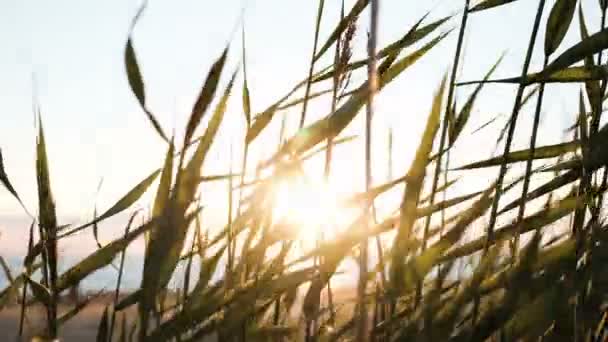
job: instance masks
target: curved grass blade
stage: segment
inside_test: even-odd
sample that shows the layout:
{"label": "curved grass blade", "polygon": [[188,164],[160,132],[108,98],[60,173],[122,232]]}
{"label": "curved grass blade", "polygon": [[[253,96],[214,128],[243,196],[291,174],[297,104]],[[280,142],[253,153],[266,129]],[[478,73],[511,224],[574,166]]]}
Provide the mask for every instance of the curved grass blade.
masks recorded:
{"label": "curved grass blade", "polygon": [[[448,189],[457,182],[458,182],[459,178],[456,178],[442,185],[437,187],[436,192],[436,193],[440,193]],[[420,203],[424,203],[429,201],[431,196],[431,194],[429,194],[424,197],[420,199]],[[434,160],[434,158],[431,158],[431,160]]]}
{"label": "curved grass blade", "polygon": [[459,115],[455,119],[453,125],[450,125],[449,136],[450,145],[453,145],[460,134],[464,128],[469,119],[472,110],[476,100],[484,85],[489,78],[494,72],[503,59],[504,57],[504,53],[490,69],[486,74],[482,82],[478,85],[465,104],[461,110]]}
{"label": "curved grass blade", "polygon": [[[521,234],[534,230],[541,229],[566,216],[574,211],[577,207],[581,205],[581,200],[574,197],[567,197],[549,208],[543,209],[531,215],[524,218],[521,223]],[[483,236],[453,249],[440,258],[442,262],[451,261],[466,256],[470,255],[483,249],[488,237]],[[494,241],[499,241],[509,239],[517,233],[518,227],[517,223],[512,223],[494,231]]]}
{"label": "curved grass blade", "polygon": [[[285,143],[283,147],[271,161],[277,160],[280,156],[291,153],[299,154],[311,148],[322,141],[337,136],[352,121],[359,111],[366,104],[368,88],[367,82],[363,83],[350,98],[339,108],[335,112],[299,131]],[[446,34],[441,35],[414,52],[398,61],[379,77],[379,91],[389,84],[399,75],[409,67],[414,64],[448,35]]]}
{"label": "curved grass blade", "polygon": [[502,156],[472,163],[453,169],[454,170],[466,170],[499,166],[503,163],[510,164],[528,160],[530,157],[535,160],[558,157],[564,154],[577,151],[580,147],[580,142],[578,140],[552,145],[548,145],[536,148],[532,157],[530,155],[530,150],[528,149],[511,152],[505,157]]}
{"label": "curved grass blade", "polygon": [[164,132],[161,125],[153,114],[147,108],[146,103],[145,88],[142,76],[135,52],[132,43],[131,35],[137,22],[138,21],[147,5],[147,1],[144,1],[133,18],[130,25],[127,43],[125,47],[124,60],[128,81],[131,89],[138,101],[142,109],[156,131],[161,137],[163,140],[168,141],[167,137]]}
{"label": "curved grass blade", "polygon": [[247,71],[246,64],[246,49],[245,30],[245,26],[243,23],[242,30],[242,41],[243,75],[243,79],[242,100],[243,110],[246,120],[248,129],[251,125],[251,106],[250,93],[248,85]]}
{"label": "curved grass blade", "polygon": [[6,278],[9,282],[9,286],[13,286],[14,280],[14,279],[6,261],[1,255],[0,257],[0,266],[2,269],[4,273]]}
{"label": "curved grass blade", "polygon": [[[606,67],[602,66],[576,66],[572,67],[567,67],[553,72],[549,74],[544,71],[536,73],[532,73],[527,76],[523,83],[527,85],[537,83],[573,83],[595,81],[605,79],[608,75],[608,71]],[[459,86],[483,83],[510,83],[517,84],[522,83],[522,77],[512,77],[510,78],[496,79],[480,81],[472,81],[462,82],[458,84]]]}
{"label": "curved grass blade", "polygon": [[277,110],[285,110],[293,107],[303,103],[307,100],[309,101],[313,99],[318,98],[324,95],[332,93],[333,89],[328,89],[324,90],[312,93],[307,97],[304,97],[298,98],[281,105],[281,106],[277,107]]}
{"label": "curved grass blade", "polygon": [[41,268],[41,264],[37,264],[32,266],[30,270],[26,270],[26,272],[20,274],[16,277],[14,279],[9,285],[0,291],[0,310],[4,308],[5,306],[9,304],[10,300],[15,297],[18,293],[18,289],[25,283],[26,283],[29,275]]}
{"label": "curved grass blade", "polygon": [[[58,229],[55,205],[51,189],[49,166],[44,131],[40,114],[38,112],[38,120],[39,130],[36,145],[36,172],[38,192],[39,216],[40,240],[45,242],[43,250],[43,276],[44,284],[48,286],[50,291],[49,300],[45,304],[47,312],[47,324],[48,332],[51,337],[57,337],[58,330],[56,322],[57,316],[57,303],[58,297],[57,286],[58,268],[57,235]],[[32,291],[36,294],[37,289],[32,284]]]}
{"label": "curved grass blade", "polygon": [[174,161],[173,157],[175,148],[174,144],[174,140],[172,138],[170,145],[166,154],[161,176],[159,184],[153,206],[153,212],[152,210],[153,217],[159,217],[162,213],[166,206],[169,199],[173,176],[173,165]]}
{"label": "curved grass blade", "polygon": [[52,305],[52,296],[51,292],[48,288],[36,281],[30,278],[30,276],[25,274],[25,278],[28,283],[31,290],[36,300],[43,304],[44,306],[48,307]]}
{"label": "curved grass blade", "polygon": [[211,175],[203,176],[200,178],[200,182],[212,182],[226,180],[237,177],[240,177],[241,173],[231,173],[227,174]]}
{"label": "curved grass blade", "polygon": [[469,11],[470,12],[476,12],[485,10],[493,8],[507,4],[515,1],[517,0],[486,0],[472,7]]}
{"label": "curved grass blade", "polygon": [[570,26],[576,8],[577,0],[557,0],[551,10],[549,17],[547,21],[544,45],[545,56],[549,56],[555,52],[563,40]]}
{"label": "curved grass blade", "polygon": [[462,235],[468,226],[484,214],[492,204],[491,195],[494,190],[494,186],[484,192],[481,198],[468,209],[451,229],[437,242],[424,251],[418,256],[409,261],[404,270],[404,277],[394,281],[402,281],[404,287],[413,289],[416,284],[424,279],[433,266],[442,261],[441,257],[443,253],[460,240]]}
{"label": "curved grass blade", "polygon": [[97,250],[63,273],[59,278],[57,284],[57,288],[59,292],[67,289],[77,284],[93,272],[101,268],[110,264],[113,260],[115,256],[119,253],[134,240],[146,231],[152,228],[155,221],[153,220],[144,224],[120,238],[106,245],[102,248]]}
{"label": "curved grass blade", "polygon": [[249,144],[261,133],[263,129],[267,127],[277,110],[281,103],[276,103],[270,107],[260,114],[255,117],[253,123],[247,131],[246,136],[246,143]]}
{"label": "curved grass blade", "polygon": [[458,313],[464,305],[473,299],[483,281],[490,272],[500,251],[500,246],[494,246],[481,261],[474,271],[472,276],[461,286],[451,299],[437,315],[432,330],[434,340],[447,340],[450,332],[453,331]]}
{"label": "curved grass blade", "polygon": [[[598,81],[591,80],[586,82],[586,89],[588,98],[591,103],[599,103],[601,95],[600,85]],[[583,12],[582,3],[581,1],[579,8],[579,29],[581,36],[581,40],[586,40],[589,36]],[[586,68],[591,68],[595,67],[593,56],[588,56],[584,58],[584,64]]]}
{"label": "curved grass blade", "polygon": [[168,141],[167,137],[162,128],[159,122],[152,112],[147,109],[146,105],[145,88],[135,52],[133,48],[130,36],[126,45],[124,56],[125,65],[129,84],[142,109],[155,130],[163,140]]}
{"label": "curved grass blade", "polygon": [[447,200],[441,202],[437,202],[431,205],[424,207],[419,207],[417,210],[417,217],[422,217],[430,215],[438,211],[449,208],[458,204],[462,203],[475,197],[484,192],[478,191],[473,193],[460,196]]}
{"label": "curved grass blade", "polygon": [[375,187],[366,192],[359,193],[351,196],[344,201],[344,205],[349,206],[355,206],[360,205],[364,203],[370,203],[377,197],[393,188],[398,185],[402,183],[407,182],[408,178],[407,175],[381,185]]}
{"label": "curved grass blade", "polygon": [[17,192],[11,183],[5,170],[3,158],[2,154],[2,150],[0,148],[0,181],[3,185],[19,202],[23,208],[25,208]]}
{"label": "curved grass blade", "polygon": [[565,51],[560,55],[540,73],[545,76],[550,75],[558,71],[565,69],[591,55],[593,55],[602,51],[608,47],[608,29],[604,29],[592,35],[571,47]]}
{"label": "curved grass blade", "polygon": [[407,252],[407,242],[410,238],[414,224],[416,220],[416,212],[426,173],[426,168],[429,160],[429,156],[432,151],[435,137],[439,128],[441,108],[447,79],[447,74],[442,80],[434,98],[431,111],[426,123],[426,127],[421,139],[414,159],[407,174],[408,178],[407,186],[404,192],[403,198],[400,209],[400,220],[396,238],[393,243],[392,252],[393,254],[390,269],[391,287],[400,293],[405,290],[403,280],[404,280],[406,268],[404,263]]}
{"label": "curved grass blade", "polygon": [[236,75],[235,71],[210,120],[205,133],[191,159],[178,176],[178,187],[163,213],[158,228],[153,231],[145,257],[141,287],[142,291],[140,303],[140,313],[143,329],[140,333],[141,338],[145,337],[145,330],[147,326],[147,317],[149,312],[154,309],[155,300],[157,292],[166,286],[175,270],[183,248],[189,225],[195,216],[186,217],[186,210],[194,200],[194,196],[198,187],[201,170],[208,152],[222,123]]}
{"label": "curved grass blade", "polygon": [[67,232],[63,233],[60,237],[64,237],[75,233],[115,215],[127,209],[143,196],[144,194],[160,173],[160,170],[155,170],[154,172],[139,183],[100,216],[90,222],[75,228]]}
{"label": "curved grass blade", "polygon": [[[198,323],[205,321],[219,309],[234,304],[237,310],[245,311],[254,306],[256,301],[261,301],[285,292],[306,282],[310,281],[314,274],[316,268],[306,268],[301,270],[295,271],[274,277],[268,277],[268,275],[262,275],[258,281],[249,283],[242,288],[225,297],[223,295],[219,296],[208,297],[206,302],[199,306],[193,307],[189,307],[184,311],[180,312],[161,324],[157,329],[153,331],[146,341],[167,341],[181,332],[195,326]],[[234,317],[235,310],[230,310],[228,316],[221,321],[228,323],[240,323],[240,320],[231,320],[227,318]]]}
{"label": "curved grass blade", "polygon": [[[579,179],[580,175],[578,170],[572,170],[561,175],[555,177],[551,180],[540,186],[534,190],[528,193],[526,199],[528,202],[540,197],[562,187]],[[504,207],[500,212],[505,212],[521,205],[521,198],[516,200],[515,200]]]}
{"label": "curved grass blade", "polygon": [[224,67],[228,52],[228,47],[226,47],[219,58],[213,63],[207,75],[206,79],[202,88],[192,109],[190,117],[186,127],[186,130],[184,140],[184,146],[188,145],[196,129],[200,123],[202,118],[213,98],[215,94],[220,77]]}

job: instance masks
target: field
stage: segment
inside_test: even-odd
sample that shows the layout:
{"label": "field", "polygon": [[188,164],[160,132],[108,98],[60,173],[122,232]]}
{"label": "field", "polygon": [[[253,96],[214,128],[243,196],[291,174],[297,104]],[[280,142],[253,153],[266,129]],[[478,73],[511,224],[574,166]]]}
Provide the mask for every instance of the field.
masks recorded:
{"label": "field", "polygon": [[[607,340],[608,243],[604,195],[608,186],[608,126],[602,117],[608,79],[604,50],[608,48],[607,1],[535,0],[533,21],[521,24],[531,28],[516,76],[497,77],[506,54],[486,56],[494,62],[478,80],[459,79],[462,63],[472,54],[484,54],[465,45],[466,32],[484,29],[472,24],[476,18],[503,11],[521,0],[461,0],[460,11],[447,17],[423,16],[388,45],[378,44],[379,12],[384,0],[357,0],[342,8],[337,22],[324,22],[325,0],[318,0],[307,75],[261,110],[251,108],[255,90],[248,84],[247,27],[240,25],[223,51],[219,51],[203,80],[184,127],[171,133],[153,111],[132,33],[146,9],[145,2],[133,18],[124,47],[124,66],[129,85],[151,134],[163,142],[158,169],[151,170],[107,208],[96,208],[93,217],[81,224],[67,224],[57,215],[54,182],[44,114],[35,102],[37,209],[29,208],[11,182],[11,164],[0,161],[0,182],[32,222],[21,241],[28,246],[19,270],[0,258],[7,285],[0,293],[0,329],[16,339],[126,341],[594,341]],[[413,88],[422,80],[408,79],[408,71],[441,47],[449,69],[434,88],[424,117],[419,139],[407,138],[415,151],[405,170],[396,170],[393,157],[404,153],[398,131],[374,129],[384,90],[400,78]],[[578,105],[576,111],[564,113],[568,124],[558,142],[545,143],[541,120],[557,86],[566,86],[558,95]],[[242,140],[230,141],[229,170],[212,174],[210,153],[226,135],[221,128],[236,118],[227,114],[235,96],[240,100],[239,119],[245,124]],[[95,237],[95,249],[69,266],[62,265],[61,245],[85,232]],[[510,86],[509,106],[479,116],[476,109],[489,88]],[[141,281],[134,291],[124,289],[124,278],[133,272],[125,261],[128,247],[142,244]],[[83,296],[79,285],[99,270],[112,270],[112,287]],[[493,155],[479,155],[458,145],[465,139],[474,143],[478,133],[493,128]],[[224,188],[225,210],[206,209],[204,185],[212,183]],[[104,224],[119,217],[125,229],[111,240],[101,238]],[[334,181],[355,181],[349,173],[363,175],[347,194],[335,192]],[[341,148],[355,141],[360,142],[361,166]],[[297,112],[297,127],[287,128],[285,112]],[[216,228],[208,217],[226,216],[226,223]],[[541,68],[532,68],[534,54],[543,56]],[[354,36],[366,38],[362,56]],[[261,143],[272,153],[251,153]],[[242,56],[236,67],[229,62],[234,53]],[[320,25],[333,27],[329,34],[321,34]],[[235,160],[232,150],[241,149],[242,160]],[[530,122],[530,131],[522,131],[522,120]],[[454,36],[455,46],[441,45]],[[278,132],[272,131],[273,123],[282,122]],[[353,133],[353,121],[363,123]],[[386,140],[386,149],[373,143]]]}

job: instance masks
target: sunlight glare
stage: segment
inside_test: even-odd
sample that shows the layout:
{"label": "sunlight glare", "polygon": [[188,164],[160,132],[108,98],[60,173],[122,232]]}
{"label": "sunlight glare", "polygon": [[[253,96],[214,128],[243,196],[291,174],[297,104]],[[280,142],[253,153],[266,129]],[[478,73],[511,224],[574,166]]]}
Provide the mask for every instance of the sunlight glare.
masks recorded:
{"label": "sunlight glare", "polygon": [[356,208],[348,208],[340,205],[340,197],[338,193],[324,182],[316,182],[299,177],[282,181],[276,185],[274,195],[273,217],[279,221],[283,221],[296,228],[298,237],[305,244],[314,243],[318,238],[330,239],[356,217]]}

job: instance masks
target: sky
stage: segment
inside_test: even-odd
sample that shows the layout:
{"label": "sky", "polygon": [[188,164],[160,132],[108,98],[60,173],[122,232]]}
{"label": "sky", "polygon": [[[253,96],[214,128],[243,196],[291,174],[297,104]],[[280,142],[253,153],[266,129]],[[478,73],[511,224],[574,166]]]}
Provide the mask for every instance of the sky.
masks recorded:
{"label": "sky", "polygon": [[[0,0],[0,118],[0,144],[7,173],[29,210],[36,213],[34,98],[39,103],[47,141],[52,185],[60,224],[82,222],[91,218],[94,206],[104,210],[161,164],[166,148],[152,129],[129,88],[124,68],[123,55],[129,24],[141,2],[134,0],[58,0],[54,1]],[[247,66],[253,111],[260,112],[306,76],[311,53],[317,2],[308,0],[225,0],[218,2],[195,0],[150,0],[133,34],[134,47],[140,63],[150,109],[156,114],[165,130],[180,137],[193,104],[210,66],[226,45],[231,44],[227,70],[235,70],[242,59],[240,29],[243,24],[246,32]],[[390,126],[394,133],[393,175],[400,176],[406,172],[428,115],[434,91],[451,64],[456,41],[455,31],[449,37],[377,96],[373,143],[374,182],[386,181],[387,133]],[[496,78],[519,75],[538,1],[520,0],[498,9],[471,15],[465,41],[464,56],[458,80],[480,79],[504,51],[506,55],[495,74]],[[469,128],[458,143],[451,163],[458,165],[490,156],[504,119],[473,135],[472,130],[497,115],[511,113],[515,87],[508,85],[492,85],[485,88],[474,111]],[[404,34],[424,13],[431,12],[426,23],[454,13],[456,15],[442,30],[458,27],[462,1],[444,0],[421,1],[381,0],[379,45],[384,46]],[[203,173],[208,174],[227,172],[232,149],[236,166],[241,159],[244,122],[239,91],[231,98],[226,116]],[[561,141],[563,129],[572,123],[577,104],[573,85],[550,85],[546,93],[539,145]],[[0,188],[0,250],[16,256],[25,249],[29,220],[7,191]],[[341,192],[364,188],[363,141],[361,137],[337,151],[333,178]],[[203,199],[211,224],[220,225],[225,205],[224,184],[203,186]],[[268,130],[250,147],[254,159],[268,157],[276,145],[280,116],[276,116]],[[327,0],[319,40],[326,40],[339,16],[339,0]],[[532,113],[530,106],[523,111],[514,145],[518,149],[528,144]],[[496,169],[463,181],[453,193],[482,189],[496,174]],[[355,44],[355,59],[364,56],[369,12],[365,11],[360,18]],[[77,237],[64,246],[66,253],[80,253],[94,248],[89,234]],[[598,31],[597,0],[583,0],[590,32]],[[578,21],[576,17],[558,53],[579,40]],[[328,114],[327,100],[310,106],[308,122]],[[285,112],[288,135],[295,132],[300,108]],[[109,240],[125,220],[121,217],[107,223],[101,237]],[[532,70],[541,69],[543,26],[533,59]],[[364,121],[361,113],[343,134],[362,134]],[[457,90],[457,101],[464,102],[472,88],[464,87]],[[547,1],[544,23],[554,1]],[[146,196],[138,206],[147,206],[151,196]],[[320,63],[324,67],[331,61],[325,57]],[[240,73],[236,89],[240,88],[243,77]],[[350,8],[355,1],[348,0],[345,5]],[[102,178],[103,184],[98,194],[97,189]]]}

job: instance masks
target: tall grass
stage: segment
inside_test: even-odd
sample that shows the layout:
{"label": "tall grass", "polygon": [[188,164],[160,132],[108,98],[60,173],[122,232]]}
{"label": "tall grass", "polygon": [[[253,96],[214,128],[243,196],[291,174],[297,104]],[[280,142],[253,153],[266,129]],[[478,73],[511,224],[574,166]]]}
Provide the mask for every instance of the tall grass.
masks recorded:
{"label": "tall grass", "polygon": [[[390,44],[379,46],[381,0],[358,0],[350,10],[342,5],[340,18],[326,38],[320,31],[325,2],[318,1],[311,58],[306,76],[264,110],[253,116],[247,72],[245,27],[241,36],[242,68],[231,68],[227,57],[236,50],[230,45],[220,52],[202,83],[184,130],[184,141],[169,137],[146,105],[144,79],[129,35],[124,49],[125,70],[133,93],[154,130],[165,142],[164,161],[106,210],[84,224],[60,226],[55,212],[42,113],[37,113],[36,165],[38,208],[22,272],[15,275],[1,261],[10,283],[0,293],[0,310],[19,301],[21,312],[17,339],[24,339],[27,317],[35,303],[45,307],[45,328],[34,333],[50,340],[60,337],[63,325],[95,301],[74,302],[66,314],[58,310],[62,294],[101,268],[115,267],[118,273],[111,302],[99,319],[97,341],[314,341],[551,341],[555,340],[598,341],[606,340],[608,278],[606,270],[608,231],[602,209],[606,190],[608,127],[601,127],[602,105],[606,99],[607,75],[602,63],[602,51],[608,47],[608,31],[605,27],[606,1],[594,5],[601,18],[599,32],[589,34],[579,0],[538,1],[520,76],[494,80],[491,75],[500,68],[501,56],[480,81],[458,82],[470,16],[484,16],[486,11],[502,11],[511,1],[464,2],[449,72],[437,86],[413,162],[393,179],[393,156],[403,150],[393,139],[392,127],[388,136],[388,176],[385,183],[374,185],[372,155],[372,122],[377,95],[397,78],[408,80],[407,71],[450,36],[451,16],[430,22],[426,15]],[[306,177],[310,158],[324,152],[323,181],[331,184],[335,146],[353,140],[341,135],[358,116],[365,116],[365,190],[340,200],[356,210],[348,224],[327,223],[336,236],[319,238],[313,248],[297,250],[297,226],[274,218],[275,185]],[[497,157],[480,159],[456,169],[462,176],[498,167],[497,179],[484,187],[456,197],[446,196],[456,180],[449,181],[450,156],[458,139],[469,127],[481,91],[495,83],[511,84],[516,89],[512,110],[505,127],[503,152]],[[206,176],[207,157],[218,137],[236,81],[242,75],[241,95],[246,128],[241,165],[234,165],[230,146],[230,169],[226,175]],[[582,90],[571,95],[580,105],[572,120],[578,138],[538,147],[541,117],[549,83],[576,83]],[[64,238],[92,229],[97,234],[98,224],[125,211],[134,210],[123,235],[99,248],[62,273],[57,248]],[[285,119],[274,154],[265,160],[250,160],[249,149],[265,133],[271,121],[287,109],[302,107],[296,133],[286,137]],[[200,185],[209,181],[226,182],[227,220],[225,227],[209,227],[200,200]],[[127,247],[146,234],[141,287],[121,296]],[[351,300],[341,298],[331,285],[351,257],[357,261],[359,275]],[[522,107],[535,95],[537,99],[526,149],[512,151]],[[376,199],[404,184],[400,203],[385,217],[378,217],[375,208]],[[370,23],[367,54],[360,60],[353,59],[354,34],[363,20]],[[309,104],[331,93],[328,114],[313,122],[305,122]],[[139,212],[130,208],[148,191],[155,191],[150,214],[140,225],[134,223]],[[531,73],[531,62],[540,33],[545,32],[542,70]],[[581,41],[568,48],[561,45],[567,32],[571,31],[577,6]],[[0,153],[0,181],[15,199],[24,205],[9,176]],[[459,109],[458,87],[476,86]],[[367,68],[367,77],[357,85],[350,75]],[[546,204],[530,212],[530,202],[543,198]],[[330,66],[319,67],[331,50],[335,52]],[[376,241],[376,253],[368,249],[369,239]],[[523,166],[523,172],[509,172],[511,166]],[[563,229],[563,219],[571,220],[571,226]],[[543,22],[546,4],[552,8]],[[246,165],[257,164],[254,175]],[[132,30],[143,9],[133,19]],[[173,279],[178,288],[168,290]],[[456,269],[466,264],[469,270]]]}

